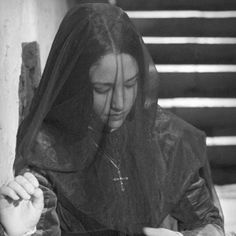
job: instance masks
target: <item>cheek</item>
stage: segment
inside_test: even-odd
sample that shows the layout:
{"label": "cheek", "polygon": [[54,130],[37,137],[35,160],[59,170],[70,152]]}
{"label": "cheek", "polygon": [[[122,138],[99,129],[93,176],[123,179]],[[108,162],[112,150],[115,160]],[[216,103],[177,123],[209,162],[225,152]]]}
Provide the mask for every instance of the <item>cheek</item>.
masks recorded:
{"label": "cheek", "polygon": [[125,96],[127,101],[126,102],[126,106],[127,108],[131,108],[133,105],[135,101],[137,94],[137,86],[137,85],[133,87],[135,88],[127,89],[126,92],[126,96]]}
{"label": "cheek", "polygon": [[109,109],[110,106],[108,105],[110,104],[109,101],[109,96],[110,98],[109,94],[98,94],[100,93],[93,92],[93,108],[96,114],[101,115],[105,113],[106,113],[107,109]]}

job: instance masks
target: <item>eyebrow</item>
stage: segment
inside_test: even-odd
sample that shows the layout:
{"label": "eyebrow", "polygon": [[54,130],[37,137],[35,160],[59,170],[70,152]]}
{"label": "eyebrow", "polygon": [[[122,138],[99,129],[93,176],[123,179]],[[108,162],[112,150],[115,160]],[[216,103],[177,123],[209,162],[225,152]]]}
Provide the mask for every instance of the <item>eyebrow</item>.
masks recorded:
{"label": "eyebrow", "polygon": [[[109,86],[113,86],[113,83],[107,82],[102,82],[96,81],[98,82],[94,82],[93,85],[100,85]],[[137,78],[139,74],[138,72],[137,74],[136,74],[130,78],[126,80],[125,81],[125,82],[129,82]]]}

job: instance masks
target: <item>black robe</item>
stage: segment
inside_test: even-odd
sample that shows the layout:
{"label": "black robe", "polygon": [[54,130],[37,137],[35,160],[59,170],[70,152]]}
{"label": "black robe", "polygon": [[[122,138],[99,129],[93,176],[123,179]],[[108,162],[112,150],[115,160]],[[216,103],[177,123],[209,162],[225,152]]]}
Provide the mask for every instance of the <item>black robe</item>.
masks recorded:
{"label": "black robe", "polygon": [[[31,155],[36,164],[27,167],[33,172],[39,180],[45,196],[45,210],[36,229],[51,233],[47,235],[55,235],[72,233],[76,234],[99,235],[142,234],[142,227],[162,227],[164,219],[169,215],[177,221],[179,231],[184,231],[186,235],[194,235],[195,231],[209,224],[217,225],[223,229],[223,221],[213,201],[207,180],[200,175],[200,170],[205,168],[206,160],[205,134],[167,111],[163,111],[159,106],[154,126],[150,135],[153,145],[157,139],[161,146],[161,155],[157,155],[159,173],[157,173],[160,185],[152,187],[159,189],[159,201],[155,211],[157,221],[153,223],[146,199],[141,190],[143,182],[135,184],[138,178],[132,162],[126,161],[124,165],[129,178],[125,186],[125,192],[120,191],[120,185],[111,181],[114,172],[105,159],[99,164],[104,166],[104,176],[94,176],[94,180],[86,180],[86,172],[96,170],[96,160],[90,160],[88,168],[85,164],[86,160],[80,160],[80,168],[73,165],[68,154],[69,147],[63,148],[62,142],[66,141],[57,131],[46,126],[40,130]],[[83,151],[79,148],[73,151],[75,155],[88,155],[94,151],[93,144],[89,137],[84,140]],[[96,178],[104,178],[105,192],[110,195],[111,199],[100,199],[101,195],[96,189]],[[87,190],[81,187],[83,181],[87,181],[89,188],[93,188],[94,195],[88,199]],[[146,166],[151,172],[154,163],[147,163],[151,166]],[[120,129],[123,131],[128,128],[126,124]],[[90,214],[94,207],[100,208]],[[44,169],[39,168],[43,161]],[[118,211],[125,208],[130,211]],[[68,145],[71,145],[71,140],[67,140]],[[113,196],[113,192],[117,194],[117,198]],[[51,170],[45,170],[46,165]],[[86,208],[86,202],[91,208]],[[131,158],[127,154],[125,158]],[[134,190],[129,191],[130,187]]]}

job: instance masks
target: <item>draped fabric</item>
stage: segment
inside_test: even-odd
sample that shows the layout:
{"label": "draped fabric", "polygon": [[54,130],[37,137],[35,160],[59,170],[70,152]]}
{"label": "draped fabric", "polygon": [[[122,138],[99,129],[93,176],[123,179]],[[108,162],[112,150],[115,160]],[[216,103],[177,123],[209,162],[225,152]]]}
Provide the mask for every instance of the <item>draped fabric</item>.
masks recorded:
{"label": "draped fabric", "polygon": [[[141,233],[143,226],[158,227],[171,210],[178,202],[199,170],[204,168],[206,162],[205,149],[205,138],[204,134],[186,123],[180,122],[177,118],[169,119],[157,104],[158,76],[155,66],[144,44],[141,36],[137,31],[126,14],[120,8],[105,4],[82,4],[69,11],[63,20],[53,43],[39,87],[32,102],[29,114],[18,129],[15,167],[16,173],[25,165],[48,174],[46,174],[60,200],[60,196],[67,199],[93,226],[87,231],[107,229],[128,233]],[[102,63],[111,56],[116,65],[114,76],[108,92],[95,87],[91,77]],[[94,110],[94,104],[98,103],[94,94],[105,97],[104,110],[109,105],[110,109],[105,120]],[[118,92],[123,93],[121,97],[123,104],[133,104],[127,114],[121,108],[118,115],[114,113],[113,105],[108,103],[116,102],[116,97]],[[129,74],[131,69],[127,68],[131,60],[138,74]],[[112,129],[110,124],[118,120],[124,121],[118,128]],[[127,75],[135,78],[131,81]],[[103,74],[99,78],[104,79]],[[209,184],[209,190],[213,185]]]}

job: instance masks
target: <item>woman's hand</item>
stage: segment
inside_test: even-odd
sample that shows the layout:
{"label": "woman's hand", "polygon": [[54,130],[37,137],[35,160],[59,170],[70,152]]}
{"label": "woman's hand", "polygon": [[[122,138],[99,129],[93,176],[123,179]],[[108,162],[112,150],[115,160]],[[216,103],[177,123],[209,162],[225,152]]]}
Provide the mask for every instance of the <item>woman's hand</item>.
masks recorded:
{"label": "woman's hand", "polygon": [[0,221],[4,228],[8,236],[20,236],[29,231],[33,229],[37,224],[40,218],[42,211],[44,207],[44,202],[43,193],[39,186],[38,181],[34,175],[28,172],[23,175],[23,176],[19,175],[12,181],[5,185],[0,188]]}
{"label": "woman's hand", "polygon": [[147,227],[143,229],[145,235],[148,236],[176,236],[180,235],[178,236],[182,235],[181,233],[174,231],[173,231],[163,228],[151,228]]}

